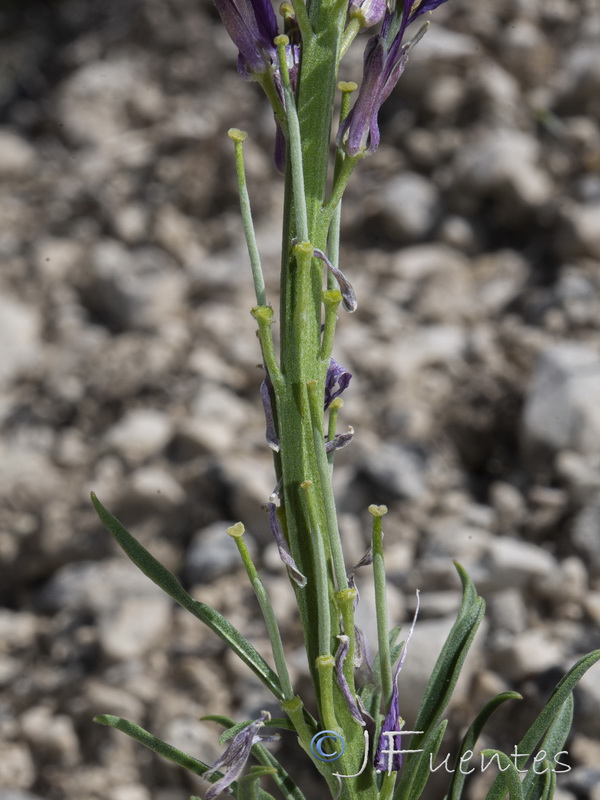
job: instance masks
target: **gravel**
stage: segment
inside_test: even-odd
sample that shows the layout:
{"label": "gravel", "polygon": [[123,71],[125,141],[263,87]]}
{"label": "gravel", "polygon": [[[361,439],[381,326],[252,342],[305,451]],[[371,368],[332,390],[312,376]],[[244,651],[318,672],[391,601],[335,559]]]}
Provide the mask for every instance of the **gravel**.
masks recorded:
{"label": "gravel", "polygon": [[[272,707],[260,686],[213,634],[174,605],[115,548],[90,508],[89,490],[96,493],[197,598],[213,605],[270,657],[265,630],[226,526],[241,519],[280,618],[295,681],[304,684],[306,664],[291,593],[262,508],[276,485],[258,392],[263,376],[251,307],[255,304],[239,211],[228,127],[247,128],[248,182],[270,296],[275,307],[282,187],[272,168],[273,117],[256,88],[238,79],[233,48],[210,5],[187,0],[76,0],[54,6],[7,3],[0,12],[0,353],[0,800],[179,800],[202,790],[128,740],[91,722],[96,713],[117,713],[211,761],[221,752],[216,726],[197,721],[207,713],[241,716]],[[338,503],[352,558],[358,561],[368,542],[370,503],[388,503],[385,542],[394,624],[409,624],[418,587],[423,609],[401,677],[402,714],[411,726],[425,679],[451,625],[461,590],[451,559],[465,563],[489,605],[489,613],[466,665],[449,731],[469,725],[479,703],[510,687],[525,695],[523,719],[543,702],[549,676],[560,674],[586,651],[599,646],[600,598],[600,239],[599,12],[593,0],[487,4],[450,0],[419,44],[381,117],[382,145],[351,180],[344,211],[341,262],[358,295],[358,312],[340,317],[335,356],[354,373],[339,422],[356,430],[352,445],[336,456]],[[599,742],[597,668],[584,680],[576,705],[570,772],[559,778],[561,797],[597,800]],[[362,570],[360,618],[373,631],[373,600],[367,570]],[[346,79],[361,77],[361,46],[349,55]],[[514,713],[493,734],[514,737],[521,714]],[[465,800],[480,800],[482,781],[477,780]]]}

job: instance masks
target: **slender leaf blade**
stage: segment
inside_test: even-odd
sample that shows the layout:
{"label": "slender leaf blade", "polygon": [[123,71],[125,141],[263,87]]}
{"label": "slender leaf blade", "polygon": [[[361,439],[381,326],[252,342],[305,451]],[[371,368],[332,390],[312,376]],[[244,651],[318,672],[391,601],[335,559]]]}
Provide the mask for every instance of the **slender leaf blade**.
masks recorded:
{"label": "slender leaf blade", "polygon": [[[498,764],[501,771],[495,780],[487,794],[485,800],[504,800],[508,792],[510,800],[523,800],[523,791],[519,773],[514,764],[506,754],[500,751],[492,749],[487,749],[480,752],[482,756],[495,760]],[[490,761],[484,769],[490,768],[492,762]]]}
{"label": "slender leaf blade", "polygon": [[284,699],[278,676],[242,634],[218,612],[206,604],[195,600],[188,594],[173,574],[149,553],[100,502],[93,492],[91,498],[95,509],[102,523],[133,563],[158,586],[180,605],[205,624],[223,640],[257,676],[278,699]]}
{"label": "slender leaf blade", "polygon": [[466,773],[460,767],[461,761],[464,755],[468,752],[473,753],[476,743],[486,723],[499,706],[506,701],[512,699],[522,699],[522,696],[516,692],[508,691],[498,695],[486,703],[484,707],[477,716],[465,734],[461,743],[455,762],[455,770],[452,776],[447,796],[447,800],[461,800],[462,791],[466,778]]}

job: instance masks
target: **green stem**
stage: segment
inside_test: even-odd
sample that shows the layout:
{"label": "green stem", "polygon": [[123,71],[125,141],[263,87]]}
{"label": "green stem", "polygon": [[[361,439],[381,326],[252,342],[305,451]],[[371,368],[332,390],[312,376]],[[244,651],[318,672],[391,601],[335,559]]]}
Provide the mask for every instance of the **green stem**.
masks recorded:
{"label": "green stem", "polygon": [[242,221],[251,265],[253,281],[258,305],[263,306],[267,305],[265,284],[258,247],[256,240],[246,179],[243,150],[243,142],[247,137],[247,133],[235,128],[228,130],[228,134],[234,143],[235,149],[235,157]]}
{"label": "green stem", "polygon": [[312,481],[304,481],[301,486],[305,493],[309,517],[312,522],[311,531],[314,548],[314,564],[317,581],[317,598],[319,606],[318,621],[317,619],[318,629],[319,655],[331,655],[331,620],[329,598],[330,594],[329,587],[329,579],[327,571],[327,563],[323,538],[323,533],[319,525],[319,520],[314,501],[314,490]]}
{"label": "green stem", "polygon": [[386,581],[383,551],[382,517],[388,512],[386,507],[371,505],[368,510],[373,516],[372,540],[374,580],[379,657],[384,705],[387,707],[391,699],[393,684],[388,628],[386,593]]}
{"label": "green stem", "polygon": [[289,147],[292,173],[292,179],[297,235],[302,242],[309,241],[309,232],[306,207],[301,133],[294,95],[291,85],[287,63],[286,47],[289,43],[288,37],[284,35],[279,35],[274,40],[277,47],[281,77],[283,86],[288,132],[287,146]]}
{"label": "green stem", "polygon": [[285,658],[285,654],[277,621],[269,598],[243,539],[244,527],[242,523],[237,523],[227,529],[227,533],[234,538],[243,563],[263,614],[267,628],[277,672],[285,700],[291,700],[294,696]]}
{"label": "green stem", "polygon": [[340,60],[345,54],[359,32],[361,27],[360,21],[354,16],[350,21],[344,33],[340,49]]}
{"label": "green stem", "polygon": [[[328,257],[335,268],[339,267],[339,249],[341,218],[341,202],[339,202],[332,217],[328,234]],[[355,82],[345,82],[343,81],[338,83],[338,88],[342,93],[339,120],[340,126],[348,115],[350,108],[350,99],[351,95],[358,87]],[[345,157],[345,152],[339,147],[336,153],[334,171],[334,184],[339,176]],[[332,273],[328,270],[327,277],[327,285],[329,290],[337,288],[337,283]]]}
{"label": "green stem", "polygon": [[255,306],[251,312],[258,325],[258,334],[262,352],[263,360],[269,376],[276,392],[281,390],[283,383],[283,378],[276,359],[271,329],[273,317],[273,309],[268,306]]}
{"label": "green stem", "polygon": [[[333,342],[337,319],[337,312],[342,299],[342,295],[336,284],[335,288],[329,289],[323,293],[323,302],[325,309],[325,317],[323,334],[321,346],[321,358],[326,376],[333,347]],[[332,277],[330,272],[328,269],[328,275]],[[334,277],[333,282],[336,283]]]}
{"label": "green stem", "polygon": [[331,489],[331,481],[327,456],[325,449],[324,436],[322,424],[322,411],[323,403],[321,394],[317,392],[317,381],[309,381],[307,385],[313,433],[313,441],[327,524],[327,529],[333,563],[333,568],[337,591],[348,588],[346,572],[338,525],[334,498]]}

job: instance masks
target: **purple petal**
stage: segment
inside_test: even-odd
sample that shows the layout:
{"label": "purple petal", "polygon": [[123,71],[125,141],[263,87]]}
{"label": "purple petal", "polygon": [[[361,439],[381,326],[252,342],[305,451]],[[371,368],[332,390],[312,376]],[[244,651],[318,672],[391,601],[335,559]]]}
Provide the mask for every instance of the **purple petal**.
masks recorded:
{"label": "purple petal", "polygon": [[272,386],[268,377],[262,381],[260,388],[260,394],[266,421],[266,440],[269,446],[277,453],[280,448],[274,419],[271,394],[272,392]]}
{"label": "purple petal", "polygon": [[344,673],[344,665],[349,649],[349,637],[346,635],[338,635],[338,639],[340,643],[337,649],[335,657],[335,667],[338,684],[352,716],[360,725],[364,726],[365,722],[357,704],[356,698],[351,692]]}
{"label": "purple petal", "polygon": [[291,579],[301,588],[306,586],[307,579],[298,569],[293,558],[290,553],[277,514],[277,506],[273,503],[267,503],[262,506],[269,514],[269,520],[271,531],[276,543],[279,553],[281,559],[286,566]]}
{"label": "purple petal", "polygon": [[224,773],[223,777],[219,778],[206,793],[206,800],[212,800],[229,787],[241,774],[250,755],[252,746],[263,740],[272,738],[259,736],[258,732],[271,717],[268,712],[262,711],[259,719],[252,722],[236,734],[226,750],[205,774],[206,778],[218,771]]}
{"label": "purple petal", "polygon": [[386,10],[386,0],[349,0],[349,16],[359,18],[363,29],[376,25],[383,17]]}
{"label": "purple petal", "polygon": [[331,358],[330,363],[325,382],[324,407],[325,411],[330,406],[334,399],[341,395],[348,386],[353,375],[334,359]]}
{"label": "purple petal", "polygon": [[215,0],[215,4],[228,33],[240,52],[240,61],[238,66],[249,73],[255,72],[260,73],[264,72],[276,58],[276,49],[273,42],[278,33],[277,20],[273,9],[270,0]]}
{"label": "purple petal", "polygon": [[394,738],[385,734],[400,731],[403,723],[400,716],[398,693],[398,677],[406,657],[410,640],[413,634],[420,607],[420,599],[419,594],[417,590],[417,606],[408,635],[404,643],[401,656],[396,666],[394,674],[392,695],[389,708],[382,726],[374,760],[374,765],[377,770],[389,772],[398,771],[402,764],[402,753],[398,752],[394,743]]}

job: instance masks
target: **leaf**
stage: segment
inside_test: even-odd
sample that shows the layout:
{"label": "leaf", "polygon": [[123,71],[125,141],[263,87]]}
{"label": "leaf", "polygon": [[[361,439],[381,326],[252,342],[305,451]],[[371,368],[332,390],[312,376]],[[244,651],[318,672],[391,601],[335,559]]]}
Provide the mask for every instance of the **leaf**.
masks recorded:
{"label": "leaf", "polygon": [[209,765],[186,754],[158,738],[136,724],[122,718],[111,715],[99,715],[94,718],[94,722],[114,728],[125,733],[146,747],[160,755],[197,775],[201,776],[210,769]]}
{"label": "leaf", "polygon": [[561,707],[580,679],[590,667],[600,660],[600,650],[596,650],[581,658],[566,674],[559,682],[549,700],[523,738],[518,746],[518,751],[533,753],[548,730],[554,718],[559,714]]}
{"label": "leaf", "polygon": [[[523,792],[519,772],[508,756],[500,751],[492,749],[481,750],[481,756],[495,760],[499,765],[501,771],[495,780],[487,794],[485,800],[504,800],[508,792],[510,800],[523,800]],[[483,772],[491,766],[492,760],[485,767],[481,766]]]}
{"label": "leaf", "polygon": [[[573,718],[573,696],[570,692],[549,728],[545,736],[534,755],[542,755],[542,751],[545,757],[541,760],[542,768],[536,768],[535,760],[523,781],[524,800],[536,800],[545,796],[549,790],[548,782],[549,774],[554,775],[553,769],[558,762],[556,757],[563,753],[563,747],[569,735]],[[542,770],[547,767],[546,773]]]}
{"label": "leaf", "polygon": [[[96,723],[111,727],[125,733],[138,742],[159,755],[199,776],[203,776],[211,768],[207,764],[184,753],[173,746],[156,737],[136,724],[125,719],[111,715],[100,715],[93,718]],[[256,800],[274,800],[271,795],[259,788]],[[223,776],[217,772],[204,779],[213,783]],[[234,796],[238,798],[238,782],[233,782],[231,786]]]}
{"label": "leaf", "polygon": [[410,798],[419,799],[426,784],[432,773],[431,765],[434,763],[443,739],[448,722],[444,719],[436,728],[432,730],[422,743],[422,751],[414,773],[414,777],[411,783],[411,791]]}
{"label": "leaf", "polygon": [[96,511],[104,526],[135,565],[166,593],[194,616],[205,624],[223,640],[257,676],[278,699],[285,699],[276,674],[245,637],[218,612],[206,604],[195,600],[186,592],[174,575],[150,554],[101,503],[93,492],[91,498]]}
{"label": "leaf", "polygon": [[[467,654],[484,614],[485,602],[477,593],[473,584],[463,567],[455,562],[463,587],[463,598],[457,617],[439,656],[424,694],[414,727],[414,731],[424,731],[411,737],[410,749],[419,750],[422,743],[439,720],[452,694]],[[401,777],[394,794],[394,800],[401,800],[412,797],[411,790],[414,774],[419,762],[419,753],[408,755]]]}
{"label": "leaf", "polygon": [[465,734],[455,761],[455,770],[452,776],[447,796],[447,800],[461,800],[462,792],[467,773],[460,768],[462,756],[469,751],[473,753],[477,741],[485,725],[491,716],[500,705],[506,701],[512,699],[522,699],[521,695],[515,692],[508,691],[498,695],[486,703],[484,707],[477,716]]}

